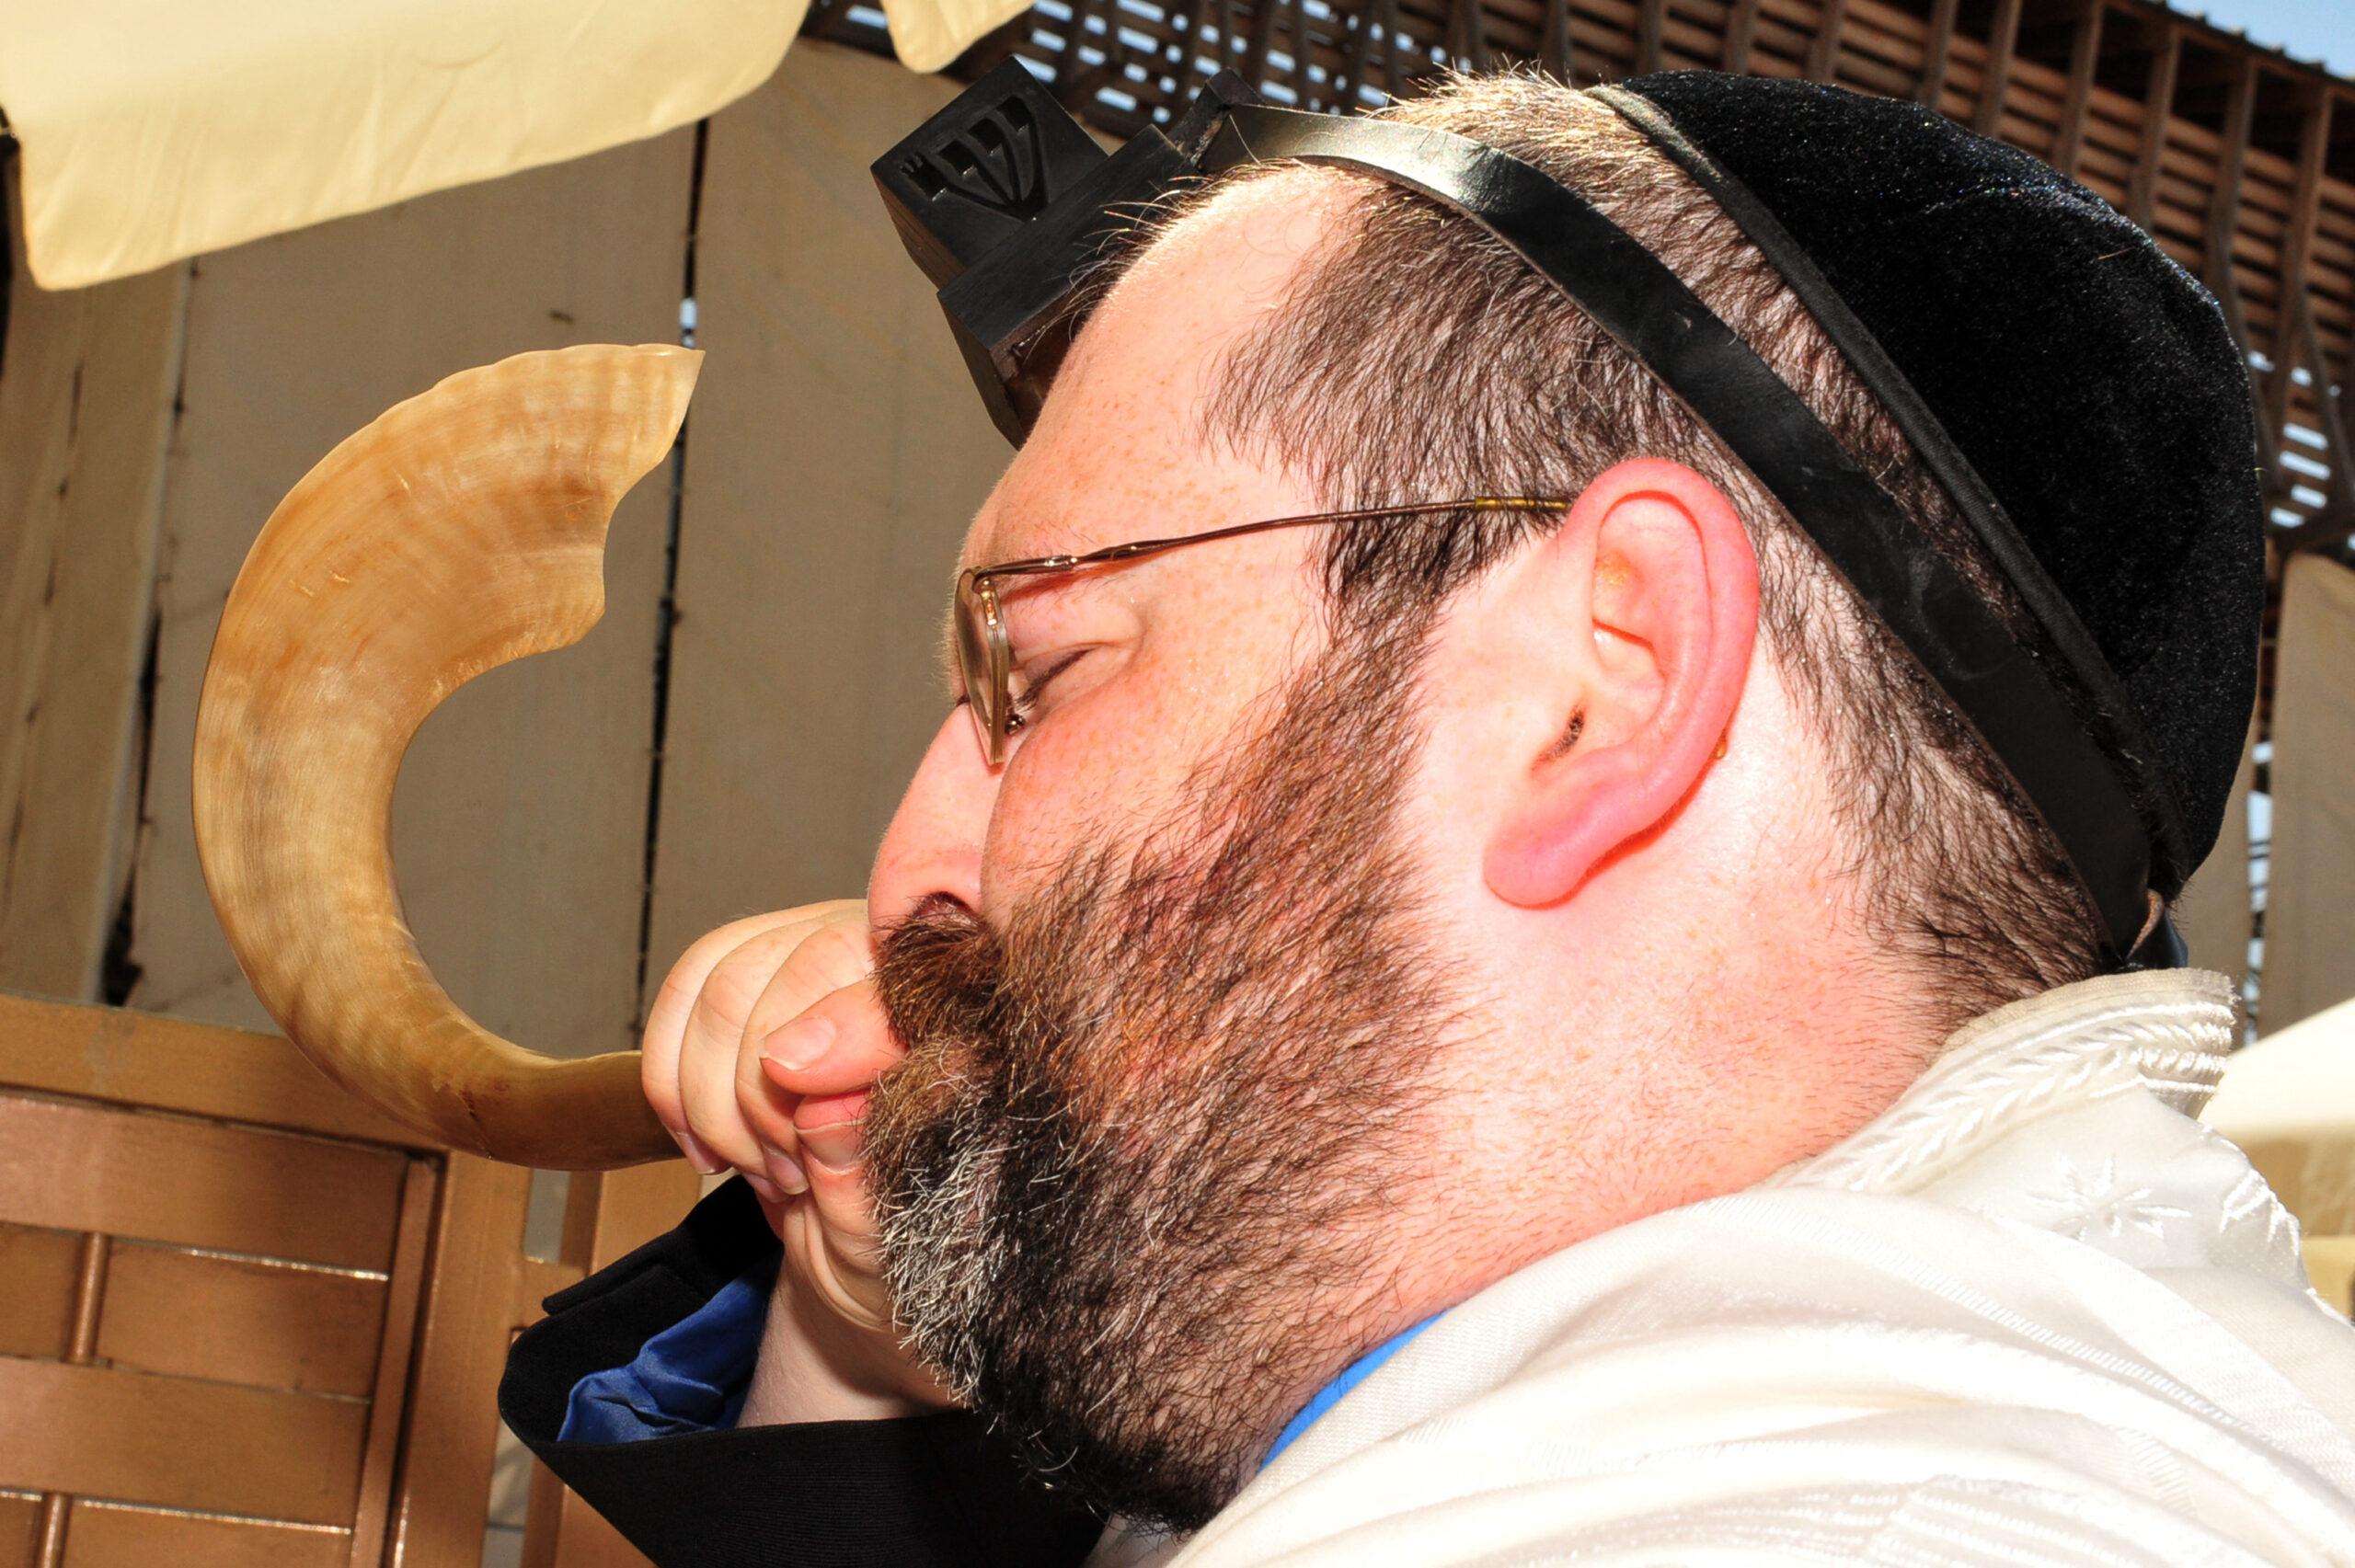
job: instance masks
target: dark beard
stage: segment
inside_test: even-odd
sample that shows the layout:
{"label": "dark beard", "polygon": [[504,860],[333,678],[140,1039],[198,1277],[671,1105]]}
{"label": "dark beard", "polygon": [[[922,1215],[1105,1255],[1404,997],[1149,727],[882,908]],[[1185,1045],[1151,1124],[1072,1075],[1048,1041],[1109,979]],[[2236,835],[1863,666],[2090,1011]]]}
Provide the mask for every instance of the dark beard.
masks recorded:
{"label": "dark beard", "polygon": [[1420,742],[1410,697],[1421,638],[1396,635],[1335,648],[1292,686],[1275,725],[1228,762],[1198,774],[1176,819],[1125,851],[1109,843],[1075,855],[994,930],[946,898],[925,905],[881,943],[878,975],[884,1008],[911,1054],[874,1093],[863,1130],[888,1282],[913,1347],[1049,1482],[1101,1511],[1184,1530],[1204,1524],[1247,1478],[1302,1391],[1362,1347],[1349,1310],[1371,1302],[1396,1265],[1383,1224],[1452,1011],[1451,991],[1418,935],[1421,894],[1396,830],[1397,805]]}

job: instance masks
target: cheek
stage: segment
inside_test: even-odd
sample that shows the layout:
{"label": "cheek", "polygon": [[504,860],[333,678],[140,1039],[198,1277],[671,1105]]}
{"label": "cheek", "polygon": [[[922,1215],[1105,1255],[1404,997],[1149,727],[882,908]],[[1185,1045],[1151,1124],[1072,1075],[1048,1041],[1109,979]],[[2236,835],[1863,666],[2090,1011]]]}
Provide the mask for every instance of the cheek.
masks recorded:
{"label": "cheek", "polygon": [[1286,662],[1259,626],[1235,626],[1230,617],[1202,617],[1165,635],[1148,635],[1115,673],[1069,704],[1053,710],[1018,744],[1003,774],[983,846],[982,877],[984,911],[1002,909],[1063,872],[1073,857],[1109,846],[1121,853],[1193,806],[1186,791],[1200,771],[1230,753],[1257,714],[1272,711]]}
{"label": "cheek", "polygon": [[1127,845],[1172,803],[1188,767],[1165,678],[1140,658],[1081,699],[1055,711],[1021,739],[1004,771],[982,848],[982,887],[984,912],[1002,910],[1059,876],[1074,857],[1109,845]]}
{"label": "cheek", "polygon": [[1255,720],[1273,712],[1287,672],[1309,651],[1303,640],[1316,625],[1304,568],[1305,543],[1279,535],[1265,541],[1226,541],[1207,548],[1228,551],[1181,584],[1164,578],[1151,597],[1128,605],[1135,639],[1112,670],[1064,705],[1051,705],[1037,727],[1022,738],[1002,775],[983,848],[982,881],[985,914],[1061,873],[1074,855],[1109,845],[1119,851],[1133,845],[1186,805],[1186,787],[1198,771],[1227,755]]}

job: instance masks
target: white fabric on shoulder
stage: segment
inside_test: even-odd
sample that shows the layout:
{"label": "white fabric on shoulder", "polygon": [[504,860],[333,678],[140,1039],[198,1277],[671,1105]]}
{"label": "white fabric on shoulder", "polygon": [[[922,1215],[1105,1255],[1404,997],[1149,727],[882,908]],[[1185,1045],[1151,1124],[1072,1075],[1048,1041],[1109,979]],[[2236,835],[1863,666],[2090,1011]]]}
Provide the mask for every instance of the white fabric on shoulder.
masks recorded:
{"label": "white fabric on shoulder", "polygon": [[1519,1272],[1451,1311],[1338,1405],[1195,1538],[1130,1557],[1200,1568],[1575,1563],[2355,1564],[2355,1335],[2305,1288],[2294,1226],[2232,1145],[2190,1119],[2220,1075],[2234,1014],[2221,977],[2178,973],[2112,977],[2065,989],[1979,1019],[1890,1110],[1852,1139],[1753,1189],[1622,1226]]}

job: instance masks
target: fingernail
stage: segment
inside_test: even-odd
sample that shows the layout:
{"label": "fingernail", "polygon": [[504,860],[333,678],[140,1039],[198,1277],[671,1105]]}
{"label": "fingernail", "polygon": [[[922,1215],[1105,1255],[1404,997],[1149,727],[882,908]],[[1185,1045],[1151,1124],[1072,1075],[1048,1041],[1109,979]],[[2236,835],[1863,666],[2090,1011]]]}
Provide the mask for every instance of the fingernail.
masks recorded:
{"label": "fingernail", "polygon": [[764,1166],[772,1182],[786,1193],[798,1196],[809,1189],[807,1175],[800,1164],[789,1156],[775,1150],[764,1151]]}
{"label": "fingernail", "polygon": [[772,1204],[783,1203],[786,1195],[773,1183],[764,1177],[747,1173],[742,1176],[747,1185],[763,1201]]}
{"label": "fingernail", "polygon": [[828,1170],[839,1173],[846,1171],[856,1162],[860,1141],[860,1123],[856,1120],[847,1120],[817,1128],[800,1130],[800,1142],[804,1153]]}
{"label": "fingernail", "polygon": [[706,1175],[715,1174],[724,1168],[724,1162],[690,1133],[677,1131],[673,1135],[688,1162],[700,1173]]}
{"label": "fingernail", "polygon": [[762,1054],[764,1059],[789,1072],[807,1070],[823,1056],[835,1038],[836,1029],[833,1021],[821,1018],[804,1018],[778,1028],[764,1039]]}

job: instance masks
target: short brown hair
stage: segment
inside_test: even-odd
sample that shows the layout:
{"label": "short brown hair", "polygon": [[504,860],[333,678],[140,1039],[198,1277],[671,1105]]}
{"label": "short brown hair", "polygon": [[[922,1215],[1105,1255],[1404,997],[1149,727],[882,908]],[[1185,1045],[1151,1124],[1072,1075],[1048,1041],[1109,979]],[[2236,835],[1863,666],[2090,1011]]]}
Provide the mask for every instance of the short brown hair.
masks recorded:
{"label": "short brown hair", "polygon": [[[1923,966],[1939,1023],[1948,1029],[1988,1009],[2101,969],[2102,933],[2057,843],[1944,696],[1830,566],[1785,510],[1634,358],[1485,230],[1394,184],[1343,174],[1358,186],[1350,222],[1329,234],[1268,323],[1230,351],[1205,412],[1203,440],[1298,473],[1334,508],[1469,492],[1575,495],[1614,463],[1647,453],[1683,462],[1721,486],[1746,520],[1761,568],[1762,638],[1831,760],[1833,809],[1851,843],[1874,936]],[[1775,369],[2031,646],[2039,634],[1903,436],[1774,270],[1710,198],[1603,103],[1531,73],[1453,78],[1380,116],[1452,132],[1513,154],[1585,197],[1661,258]],[[1435,528],[1337,530],[1326,567],[1340,627],[1432,616],[1444,598],[1550,520],[1488,516]],[[1156,234],[1235,182],[1280,172],[1260,166],[1199,186],[1163,214]]]}

